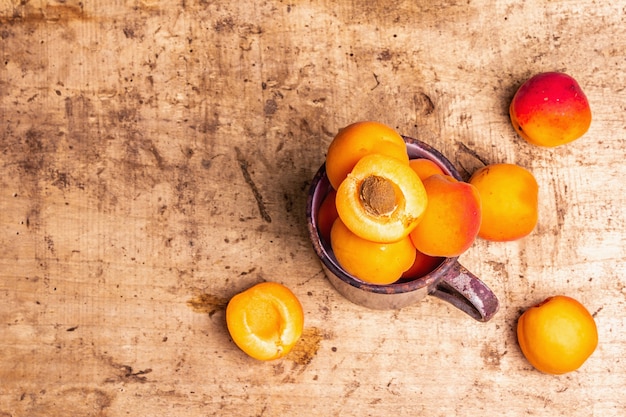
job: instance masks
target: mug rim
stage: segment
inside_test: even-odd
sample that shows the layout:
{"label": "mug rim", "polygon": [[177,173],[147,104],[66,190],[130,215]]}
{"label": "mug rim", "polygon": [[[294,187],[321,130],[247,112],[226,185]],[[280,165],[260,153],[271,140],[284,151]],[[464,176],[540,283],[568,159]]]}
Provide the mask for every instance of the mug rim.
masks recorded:
{"label": "mug rim", "polygon": [[[317,256],[330,273],[342,281],[352,286],[371,293],[388,294],[401,294],[419,290],[425,287],[432,288],[442,279],[446,271],[455,265],[459,257],[447,257],[432,271],[421,277],[405,281],[404,280],[385,285],[368,283],[350,274],[339,265],[334,256],[328,242],[324,242],[321,237],[317,225],[317,212],[321,203],[332,187],[326,175],[325,163],[323,163],[314,176],[308,193],[306,211],[307,225],[310,239]],[[460,181],[462,180],[460,174],[448,159],[433,147],[417,139],[402,135],[407,147],[410,158],[413,153],[412,159],[421,158],[429,159],[436,163],[449,175]]]}

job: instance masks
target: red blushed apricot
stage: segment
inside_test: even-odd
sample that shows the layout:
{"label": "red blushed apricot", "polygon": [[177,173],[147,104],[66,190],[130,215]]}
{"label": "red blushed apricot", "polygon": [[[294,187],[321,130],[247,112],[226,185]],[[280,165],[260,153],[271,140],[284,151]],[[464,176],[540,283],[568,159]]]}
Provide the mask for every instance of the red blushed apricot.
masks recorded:
{"label": "red blushed apricot", "polygon": [[567,74],[556,72],[548,72],[535,75],[524,83],[517,91],[510,105],[509,111],[512,124],[517,133],[528,142],[539,146],[552,147],[562,145],[573,141],[584,135],[590,127],[591,121],[591,111],[587,98],[576,80]]}
{"label": "red blushed apricot", "polygon": [[336,199],[336,190],[331,189],[323,201],[318,210],[317,225],[320,235],[326,242],[330,243],[330,233],[333,223],[338,217],[335,201]]}
{"label": "red blushed apricot", "polygon": [[364,239],[379,242],[393,242],[405,238],[419,222],[427,206],[427,196],[422,182],[417,175],[409,166],[393,157],[380,154],[370,154],[359,160],[352,171],[337,189],[336,204],[338,214],[344,224],[355,234]]}
{"label": "red blushed apricot", "polygon": [[424,180],[424,185],[428,198],[428,205],[422,219],[410,235],[415,247],[420,251],[428,255],[438,257],[456,257],[466,251],[473,243],[478,233],[481,222],[481,202],[479,192],[473,185],[459,181],[449,176],[434,175]]}
{"label": "red blushed apricot", "polygon": [[422,181],[429,177],[433,175],[438,174],[445,175],[444,171],[433,161],[428,159],[422,158],[412,159],[409,162],[410,167],[417,173],[419,177]]}
{"label": "red blushed apricot", "polygon": [[402,274],[402,278],[407,280],[419,278],[424,276],[433,271],[436,267],[440,265],[444,258],[440,257],[433,257],[416,250],[416,255],[415,260],[412,266],[406,271]]}
{"label": "red blushed apricot", "polygon": [[366,155],[374,153],[394,157],[408,165],[408,156],[404,140],[394,129],[381,123],[370,121],[363,121],[354,123],[340,130],[329,146],[326,158],[326,173],[333,188],[337,190],[341,183],[348,175],[359,160]]}
{"label": "red blushed apricot", "polygon": [[470,179],[469,183],[475,186],[481,196],[482,208],[482,222],[479,232],[479,237],[493,241],[510,241],[519,239],[531,233],[537,224],[538,218],[538,184],[532,173],[520,166],[513,164],[492,164],[477,170]]}
{"label": "red blushed apricot", "polygon": [[392,243],[378,243],[363,239],[351,232],[338,217],[333,226],[331,232],[331,245],[335,256],[340,266],[348,273],[365,282],[381,285],[391,284],[399,279],[404,271],[410,268],[414,261],[416,255],[415,248],[408,237]]}
{"label": "red blushed apricot", "polygon": [[271,360],[283,357],[292,349],[302,334],[304,322],[304,315],[302,307],[298,299],[288,288],[281,284],[273,282],[265,282],[256,285],[232,297],[226,308],[226,320],[228,330],[234,342],[240,349],[253,358],[261,360]]}

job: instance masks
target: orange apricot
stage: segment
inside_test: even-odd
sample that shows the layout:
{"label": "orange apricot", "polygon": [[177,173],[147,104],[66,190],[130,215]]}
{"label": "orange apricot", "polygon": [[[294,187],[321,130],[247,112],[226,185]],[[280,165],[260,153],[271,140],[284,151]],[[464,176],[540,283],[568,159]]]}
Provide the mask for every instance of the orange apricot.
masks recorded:
{"label": "orange apricot", "polygon": [[226,320],[228,330],[234,342],[240,349],[253,358],[261,360],[271,360],[280,358],[289,353],[300,337],[303,331],[304,315],[302,307],[297,297],[288,288],[281,284],[273,282],[262,282],[232,297],[226,308]]}
{"label": "orange apricot", "polygon": [[518,320],[517,327],[518,342],[523,354],[533,367],[545,373],[552,374],[562,374],[576,370],[589,358],[596,348],[598,343],[598,333],[594,318],[580,302],[570,297],[559,295],[549,298],[525,311]]}
{"label": "orange apricot", "polygon": [[432,175],[439,174],[443,175],[445,174],[441,167],[433,161],[429,159],[423,158],[419,158],[415,159],[411,159],[409,162],[410,167],[416,172],[422,181]]}
{"label": "orange apricot", "polygon": [[336,190],[331,189],[322,202],[318,210],[317,219],[317,225],[320,235],[326,242],[330,243],[330,233],[332,226],[338,215],[335,202],[336,198]]}
{"label": "orange apricot", "polygon": [[349,230],[339,217],[333,225],[331,232],[331,245],[335,256],[339,264],[346,272],[363,281],[374,284],[384,285],[393,283],[401,277],[402,273],[411,267],[415,258],[415,248],[408,237],[392,243],[379,243],[363,239]]}
{"label": "orange apricot", "polygon": [[420,222],[410,234],[413,243],[418,250],[428,255],[438,257],[456,257],[466,251],[473,243],[478,233],[481,222],[481,206],[480,195],[473,185],[457,180],[450,176],[437,174],[426,178],[423,183],[428,197],[428,205]]}
{"label": "orange apricot", "polygon": [[427,196],[422,182],[417,175],[410,167],[393,157],[380,154],[369,154],[358,161],[353,170],[341,184],[337,190],[336,203],[338,215],[349,229],[361,238],[378,242],[391,242],[400,240],[407,236],[420,220],[427,206]]}
{"label": "orange apricot", "polygon": [[444,258],[440,257],[434,257],[423,253],[416,249],[416,255],[415,260],[412,266],[402,274],[402,278],[407,279],[414,279],[422,277],[433,271],[433,270],[443,262]]}
{"label": "orange apricot", "polygon": [[334,138],[329,146],[326,158],[326,173],[333,188],[338,189],[341,183],[348,175],[359,160],[366,155],[374,153],[388,155],[408,164],[408,156],[404,139],[394,129],[381,123],[372,121],[363,121],[354,123],[340,130]]}
{"label": "orange apricot", "polygon": [[587,98],[576,80],[567,74],[556,72],[548,72],[535,75],[521,85],[511,102],[509,109],[510,117],[513,127],[522,138],[534,145],[549,147],[559,146],[573,141],[584,135],[590,127],[591,121],[591,111]]}
{"label": "orange apricot", "polygon": [[538,184],[532,173],[520,166],[513,164],[506,164],[491,164],[477,170],[470,179],[469,183],[475,186],[480,195],[482,204],[482,222],[478,236],[484,239],[494,241],[510,241],[519,239],[531,233],[537,224],[538,218]]}

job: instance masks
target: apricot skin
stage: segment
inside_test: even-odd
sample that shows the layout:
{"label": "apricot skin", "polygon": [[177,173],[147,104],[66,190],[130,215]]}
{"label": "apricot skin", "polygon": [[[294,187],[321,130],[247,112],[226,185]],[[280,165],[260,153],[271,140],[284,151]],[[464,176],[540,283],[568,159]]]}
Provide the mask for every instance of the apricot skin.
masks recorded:
{"label": "apricot skin", "polygon": [[329,146],[326,158],[326,172],[332,187],[336,190],[348,175],[359,160],[365,156],[374,153],[390,156],[402,161],[407,164],[409,160],[404,139],[394,129],[381,123],[372,121],[361,121],[349,125],[340,130],[334,138]]}
{"label": "apricot skin", "polygon": [[482,222],[478,236],[484,239],[492,241],[513,241],[528,235],[534,230],[538,220],[538,184],[532,173],[522,167],[512,164],[492,164],[477,170],[468,181],[477,188],[481,197],[482,209]]}
{"label": "apricot skin", "polygon": [[335,189],[331,189],[320,206],[318,213],[317,222],[319,233],[322,238],[325,242],[330,243],[330,233],[332,226],[338,215],[335,201],[336,193]]}
{"label": "apricot skin", "polygon": [[393,283],[401,277],[403,272],[407,270],[413,265],[416,254],[415,249],[408,236],[396,242],[388,243],[379,243],[360,238],[349,230],[338,217],[331,230],[331,243],[336,259],[344,270],[362,281],[379,285],[385,285]]}
{"label": "apricot skin", "polygon": [[410,234],[411,239],[415,246],[420,252],[435,257],[456,257],[466,251],[473,243],[478,233],[481,222],[481,206],[480,195],[474,186],[468,183],[458,181],[449,176],[437,174],[426,178],[423,182],[428,198],[428,204],[420,222]]}
{"label": "apricot skin", "polygon": [[518,342],[523,354],[533,367],[545,373],[552,374],[562,374],[576,370],[587,360],[596,349],[598,342],[598,334],[594,318],[582,304],[573,298],[561,295],[557,295],[549,298],[525,311],[518,320],[517,329]]}
{"label": "apricot skin", "polygon": [[588,100],[581,88],[575,79],[566,74],[557,72],[548,72],[535,75],[520,86],[510,104],[509,111],[512,124],[517,133],[528,142],[535,145],[546,147],[554,147],[574,141],[584,135],[590,127],[591,121],[591,112]]}
{"label": "apricot skin", "polygon": [[409,166],[417,173],[419,177],[422,181],[432,175],[439,174],[443,175],[445,174],[443,170],[436,163],[429,159],[421,158],[416,159],[411,159],[409,162]]}

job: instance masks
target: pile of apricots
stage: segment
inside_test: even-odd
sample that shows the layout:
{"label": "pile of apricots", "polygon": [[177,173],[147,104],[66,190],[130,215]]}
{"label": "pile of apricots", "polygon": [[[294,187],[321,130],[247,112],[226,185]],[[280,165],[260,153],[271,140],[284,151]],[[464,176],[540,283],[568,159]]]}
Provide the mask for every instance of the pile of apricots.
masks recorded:
{"label": "pile of apricots", "polygon": [[[331,247],[337,261],[344,270],[362,281],[380,285],[420,278],[430,273],[446,258],[459,256],[471,247],[476,238],[499,242],[517,240],[530,234],[538,222],[538,184],[531,172],[516,164],[498,163],[479,168],[466,183],[449,175],[434,161],[422,158],[410,160],[404,140],[393,128],[377,122],[365,121],[352,124],[340,130],[328,148],[325,169],[331,187],[319,208],[316,220],[320,238]],[[525,311],[518,320],[517,335],[521,351],[532,366],[547,374],[560,374],[577,370],[594,351],[599,340],[594,318],[582,304],[571,297],[556,295],[548,298]],[[539,74],[526,81],[518,90],[509,107],[511,123],[516,132],[530,144],[546,147],[559,146],[580,138],[589,129],[591,114],[587,99],[575,80],[567,74],[552,72]],[[298,341],[303,331],[304,316],[302,307],[296,296],[282,284],[266,282],[254,286],[234,296],[226,308],[227,327],[235,344],[252,357],[261,360],[271,360],[284,357]]]}
{"label": "pile of apricots", "polygon": [[332,188],[320,206],[317,221],[320,235],[331,247],[337,261],[348,273],[365,282],[382,285],[390,284],[402,279],[416,279],[432,271],[444,258],[457,257],[469,249],[477,237],[497,241],[513,240],[528,235],[537,224],[538,186],[532,174],[522,167],[511,164],[495,164],[487,166],[476,172],[468,182],[460,181],[445,172],[436,162],[426,158],[409,159],[405,142],[401,135],[389,126],[374,121],[363,121],[354,123],[340,130],[329,146],[326,159],[326,173]]}

